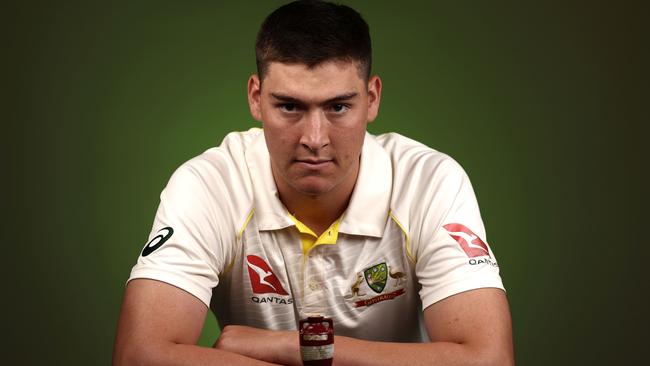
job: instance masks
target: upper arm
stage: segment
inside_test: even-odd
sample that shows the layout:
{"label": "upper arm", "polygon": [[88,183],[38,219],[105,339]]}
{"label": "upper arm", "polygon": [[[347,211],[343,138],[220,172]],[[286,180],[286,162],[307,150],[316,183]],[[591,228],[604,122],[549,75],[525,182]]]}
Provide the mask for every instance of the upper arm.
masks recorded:
{"label": "upper arm", "polygon": [[129,282],[126,289],[119,319],[114,351],[114,364],[121,364],[121,361],[135,357],[156,357],[157,352],[161,357],[165,346],[172,344],[194,344],[198,341],[207,312],[207,307],[202,301],[185,291],[163,282],[145,279],[136,279]]}
{"label": "upper arm", "polygon": [[446,298],[431,305],[424,310],[424,317],[427,331],[432,342],[451,342],[465,345],[472,348],[478,356],[488,359],[499,360],[498,364],[509,365],[514,363],[511,322],[508,304],[504,290],[493,288],[483,288],[463,292]]}

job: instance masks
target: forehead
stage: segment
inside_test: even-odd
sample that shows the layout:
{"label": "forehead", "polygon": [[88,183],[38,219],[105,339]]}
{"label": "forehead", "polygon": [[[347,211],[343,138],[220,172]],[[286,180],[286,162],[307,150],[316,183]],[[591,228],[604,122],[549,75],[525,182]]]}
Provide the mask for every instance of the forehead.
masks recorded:
{"label": "forehead", "polygon": [[360,76],[357,62],[329,61],[310,67],[304,64],[289,64],[274,62],[270,64],[263,81],[263,94],[276,93],[306,100],[326,99],[335,96],[353,92],[360,93],[365,89],[365,82]]}

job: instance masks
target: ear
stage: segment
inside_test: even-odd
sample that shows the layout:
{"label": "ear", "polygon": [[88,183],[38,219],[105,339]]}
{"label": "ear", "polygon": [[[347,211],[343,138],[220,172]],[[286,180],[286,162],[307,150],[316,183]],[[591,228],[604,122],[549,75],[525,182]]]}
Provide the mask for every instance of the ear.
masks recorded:
{"label": "ear", "polygon": [[368,122],[372,122],[378,115],[381,98],[382,84],[380,77],[376,75],[371,77],[368,83]]}
{"label": "ear", "polygon": [[258,75],[254,74],[250,76],[248,81],[247,90],[248,101],[250,112],[253,118],[258,121],[262,122],[261,105],[261,86],[260,81]]}

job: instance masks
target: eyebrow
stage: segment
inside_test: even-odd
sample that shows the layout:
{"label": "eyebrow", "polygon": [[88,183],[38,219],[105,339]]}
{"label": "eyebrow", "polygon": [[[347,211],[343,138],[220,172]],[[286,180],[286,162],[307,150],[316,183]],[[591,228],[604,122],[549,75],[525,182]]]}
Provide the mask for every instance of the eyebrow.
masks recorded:
{"label": "eyebrow", "polygon": [[[323,104],[328,104],[345,101],[349,100],[357,96],[359,94],[356,92],[350,92],[352,93],[342,94],[326,100]],[[274,98],[280,101],[289,103],[302,104],[307,104],[300,100],[301,99],[296,98],[286,95],[274,93],[270,93]]]}

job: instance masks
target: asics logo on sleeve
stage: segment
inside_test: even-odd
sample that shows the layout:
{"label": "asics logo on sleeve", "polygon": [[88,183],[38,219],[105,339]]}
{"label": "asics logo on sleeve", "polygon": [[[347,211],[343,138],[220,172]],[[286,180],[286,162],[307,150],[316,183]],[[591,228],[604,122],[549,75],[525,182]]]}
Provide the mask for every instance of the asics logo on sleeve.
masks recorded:
{"label": "asics logo on sleeve", "polygon": [[448,232],[450,236],[456,240],[467,256],[471,258],[481,256],[490,256],[487,245],[467,227],[458,223],[451,223],[443,226]]}
{"label": "asics logo on sleeve", "polygon": [[171,227],[166,227],[159,230],[157,235],[150,240],[145,246],[141,254],[144,258],[150,254],[161,246],[173,235],[174,231]]}
{"label": "asics logo on sleeve", "polygon": [[246,257],[249,276],[253,292],[257,294],[274,293],[281,295],[289,295],[282,286],[279,280],[270,267],[262,258],[254,255],[249,255]]}

